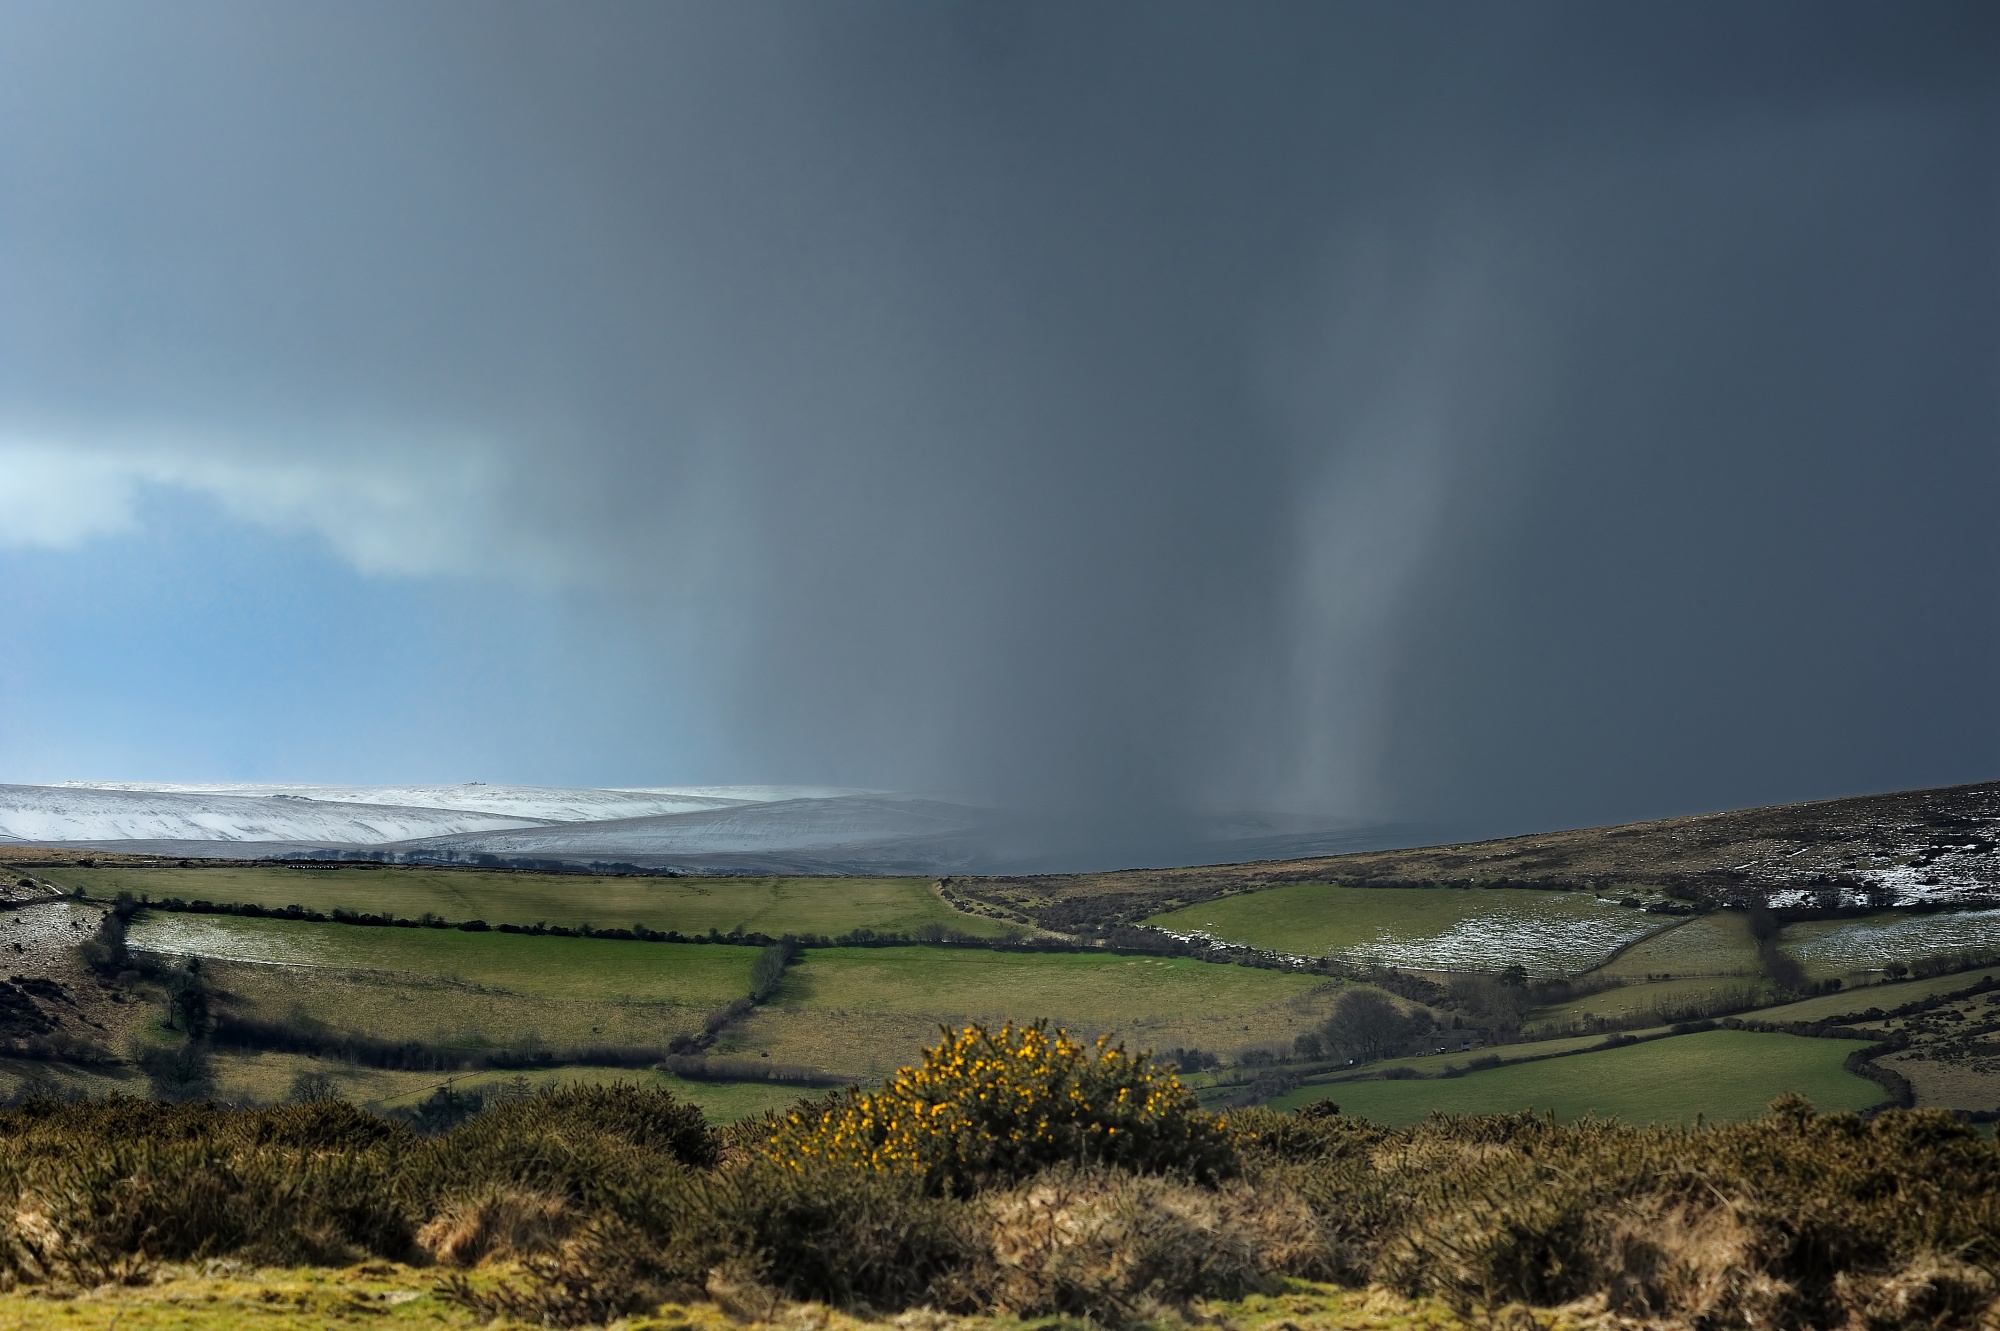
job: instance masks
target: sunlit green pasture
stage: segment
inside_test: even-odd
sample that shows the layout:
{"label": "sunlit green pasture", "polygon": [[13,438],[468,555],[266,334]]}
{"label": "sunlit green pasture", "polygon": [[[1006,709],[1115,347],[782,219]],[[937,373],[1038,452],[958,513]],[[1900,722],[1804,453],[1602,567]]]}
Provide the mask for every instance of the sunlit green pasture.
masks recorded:
{"label": "sunlit green pasture", "polygon": [[327,914],[337,909],[415,919],[428,912],[451,921],[626,928],[637,922],[654,931],[690,934],[745,932],[839,935],[858,928],[905,933],[931,923],[981,936],[1005,936],[1019,931],[1011,924],[955,911],[938,897],[929,878],[586,876],[395,866],[295,869],[274,863],[223,867],[63,867],[42,871],[52,880],[103,900],[129,890],[133,895],[281,908],[295,904]]}
{"label": "sunlit green pasture", "polygon": [[1082,953],[1004,953],[921,947],[811,950],[791,968],[772,1001],[724,1038],[725,1052],[768,1052],[771,1057],[860,1077],[879,1077],[915,1060],[944,1024],[1049,1018],[1079,1036],[1109,1034],[1135,1049],[1203,1048],[1227,1057],[1246,1047],[1284,1048],[1323,1018],[1335,992],[1319,977],[1178,959]]}
{"label": "sunlit green pasture", "polygon": [[1437,1080],[1375,1080],[1307,1086],[1272,1101],[1275,1108],[1290,1109],[1321,1099],[1333,1099],[1344,1113],[1398,1126],[1418,1122],[1431,1113],[1482,1114],[1532,1109],[1569,1121],[1590,1114],[1638,1123],[1742,1120],[1759,1115],[1773,1098],[1790,1091],[1803,1095],[1822,1111],[1858,1110],[1884,1101],[1882,1087],[1842,1067],[1847,1055],[1866,1043],[1743,1031],[1717,1030],[1484,1070]]}
{"label": "sunlit green pasture", "polygon": [[812,949],[788,971],[773,1001],[779,1006],[1026,1019],[1046,1017],[1060,1021],[1106,1025],[1138,1017],[1177,1016],[1189,1012],[1229,1016],[1245,1016],[1322,987],[1321,978],[1281,971],[1218,965],[1181,958],[1075,953],[1021,953],[923,947],[888,948]]}
{"label": "sunlit green pasture", "polygon": [[1660,918],[1583,893],[1504,888],[1363,888],[1318,884],[1295,884],[1216,899],[1152,917],[1146,923],[1178,933],[1199,932],[1224,940],[1297,955],[1330,955],[1428,970],[1494,970],[1519,963],[1538,976],[1572,973],[1598,964],[1623,945],[1662,927]]}

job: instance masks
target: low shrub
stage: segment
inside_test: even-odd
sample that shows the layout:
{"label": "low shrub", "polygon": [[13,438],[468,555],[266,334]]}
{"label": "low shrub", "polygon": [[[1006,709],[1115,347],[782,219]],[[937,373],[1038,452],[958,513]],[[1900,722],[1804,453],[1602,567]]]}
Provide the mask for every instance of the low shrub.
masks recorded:
{"label": "low shrub", "polygon": [[769,1122],[759,1148],[789,1168],[802,1171],[817,1163],[919,1174],[930,1192],[967,1196],[986,1186],[1016,1182],[1054,1164],[1100,1164],[1143,1172],[1175,1171],[1210,1181],[1232,1170],[1235,1158],[1226,1132],[1171,1072],[1102,1039],[1088,1046],[1040,1023],[991,1031],[975,1024],[926,1051],[922,1065],[899,1072],[878,1092],[839,1092]]}
{"label": "low shrub", "polygon": [[337,1099],[256,1110],[132,1100],[79,1103],[36,1101],[0,1114],[0,1280],[94,1284],[142,1270],[148,1262],[230,1256],[257,1262],[341,1264],[369,1256],[406,1260],[430,1254],[452,1262],[545,1250],[570,1231],[572,1213],[655,1208],[663,1180],[715,1163],[717,1144],[696,1110],[666,1093],[626,1086],[573,1088],[507,1101],[434,1140]]}
{"label": "low shrub", "polygon": [[[1589,1122],[1563,1128],[1528,1116],[1433,1121],[1406,1134],[1373,1181],[1391,1194],[1393,1219],[1378,1235],[1372,1276],[1406,1292],[1436,1294],[1465,1306],[1563,1302],[1597,1294],[1621,1314],[1713,1325],[1822,1326],[1849,1323],[1898,1279],[1907,1285],[1946,1256],[1988,1270],[2000,1252],[2000,1152],[1940,1112],[1890,1112],[1868,1123],[1851,1114],[1818,1116],[1798,1097],[1784,1097],[1765,1119],[1696,1132]],[[1962,1294],[1935,1293],[1950,1308]]]}
{"label": "low shrub", "polygon": [[979,1254],[970,1284],[978,1307],[1022,1318],[1065,1314],[1113,1324],[1151,1317],[1200,1297],[1233,1298],[1274,1288],[1282,1274],[1328,1277],[1337,1267],[1313,1209],[1288,1189],[1234,1181],[1206,1189],[1179,1179],[1064,1166],[980,1199],[973,1214]]}
{"label": "low shrub", "polygon": [[152,1260],[187,1260],[227,1254],[275,1264],[344,1263],[365,1255],[406,1257],[413,1233],[393,1150],[407,1134],[348,1105],[302,1106],[264,1112],[116,1100],[103,1104],[37,1102],[0,1116],[0,1275],[15,1280],[93,1284],[130,1275]]}
{"label": "low shrub", "polygon": [[552,1254],[574,1229],[574,1215],[560,1197],[515,1187],[491,1187],[454,1197],[440,1208],[415,1235],[418,1246],[441,1264],[462,1268],[475,1266],[485,1259],[542,1256]]}

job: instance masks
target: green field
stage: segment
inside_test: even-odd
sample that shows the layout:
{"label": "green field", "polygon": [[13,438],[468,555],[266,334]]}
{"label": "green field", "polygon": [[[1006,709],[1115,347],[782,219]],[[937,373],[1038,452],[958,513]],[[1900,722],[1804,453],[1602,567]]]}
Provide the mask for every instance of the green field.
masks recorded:
{"label": "green field", "polygon": [[320,1072],[332,1078],[343,1096],[378,1112],[410,1107],[443,1087],[486,1094],[548,1089],[559,1085],[632,1083],[671,1090],[678,1097],[700,1106],[711,1122],[727,1122],[793,1104],[802,1097],[824,1092],[774,1083],[714,1083],[686,1080],[656,1070],[581,1066],[529,1070],[457,1073],[381,1070],[284,1053],[270,1052],[251,1054],[226,1053],[215,1055],[218,1096],[235,1103],[275,1103],[281,1101],[299,1072]]}
{"label": "green field", "polygon": [[1757,1019],[1775,1022],[1820,1021],[1852,1016],[1873,1008],[1888,1010],[1910,1003],[1971,988],[1987,978],[2000,979],[2000,966],[1900,982],[1852,987],[1841,992],[1759,1010],[1754,1015]]}
{"label": "green field", "polygon": [[1246,1017],[1323,986],[1320,978],[1269,970],[1219,965],[1181,958],[1140,957],[1078,953],[1011,953],[925,947],[813,949],[789,970],[773,1001],[780,1006],[1025,1020],[1046,1017],[1067,1023],[1106,1026],[1140,1018],[1176,1017],[1191,1013],[1222,1017]]}
{"label": "green field", "polygon": [[1742,1011],[1757,1003],[1770,1001],[1776,990],[1757,978],[1701,977],[1627,984],[1534,1011],[1527,1020],[1532,1028],[1558,1028],[1588,1018],[1627,1022],[1643,1018],[1663,1024]]}
{"label": "green field", "polygon": [[734,878],[604,877],[391,866],[297,869],[270,864],[195,868],[62,867],[42,871],[52,882],[84,889],[92,898],[109,899],[124,890],[139,896],[282,907],[295,904],[327,914],[337,909],[415,919],[428,912],[448,920],[622,928],[638,923],[652,930],[692,934],[747,932],[839,935],[858,928],[905,933],[930,923],[981,936],[1009,936],[1021,931],[1005,922],[955,911],[936,895],[929,878]]}
{"label": "green field", "polygon": [[1682,979],[1701,977],[1762,977],[1762,968],[1756,940],[1750,932],[1747,913],[1737,911],[1716,911],[1692,918],[1632,945],[1602,968],[1604,974],[1639,982],[1651,977]]}
{"label": "green field", "polygon": [[1621,1118],[1635,1123],[1739,1120],[1759,1115],[1773,1098],[1788,1091],[1802,1094],[1822,1111],[1857,1110],[1884,1101],[1882,1087],[1842,1068],[1844,1058],[1863,1043],[1740,1031],[1718,1030],[1470,1073],[1450,1079],[1352,1082],[1303,1087],[1273,1101],[1273,1108],[1290,1109],[1321,1099],[1333,1099],[1345,1113],[1393,1125],[1416,1123],[1433,1112],[1480,1114],[1529,1109],[1552,1111],[1562,1121],[1590,1115]]}
{"label": "green field", "polygon": [[1082,953],[1003,953],[926,947],[811,949],[790,969],[774,998],[725,1039],[718,1052],[754,1054],[872,1080],[914,1061],[924,1046],[935,1043],[940,1026],[974,1020],[991,1023],[1047,1017],[1079,1036],[1110,1034],[1135,1049],[1201,1048],[1227,1055],[1248,1046],[1289,1049],[1294,1038],[1324,1017],[1335,989],[1319,977],[1178,959]]}
{"label": "green field", "polygon": [[171,955],[192,955],[297,967],[400,972],[556,999],[669,1003],[702,1007],[723,1003],[747,993],[758,948],[723,945],[650,943],[432,929],[373,927],[143,912],[132,923],[129,938],[134,947]]}
{"label": "green field", "polygon": [[1661,918],[1587,894],[1504,888],[1360,888],[1318,884],[1296,884],[1225,897],[1152,917],[1146,923],[1177,933],[1199,932],[1228,941],[1296,955],[1332,955],[1424,970],[1496,970],[1517,962],[1537,976],[1573,973],[1598,964],[1621,946],[1662,927]]}
{"label": "green field", "polygon": [[[714,944],[666,944],[142,912],[131,925],[130,944],[159,954],[203,956],[223,1011],[319,1024],[336,1031],[464,1049],[617,1045],[660,1046],[699,1029],[707,1012],[747,993],[756,948]],[[914,1061],[944,1023],[1049,1017],[1080,1035],[1110,1033],[1144,1048],[1198,1047],[1225,1053],[1254,1045],[1285,1048],[1324,1014],[1332,989],[1324,978],[1190,960],[1091,953],[1023,953],[913,946],[810,949],[795,962],[768,1006],[730,1027],[714,1052],[799,1063],[866,1080]]]}
{"label": "green field", "polygon": [[396,1042],[414,1041],[461,1050],[544,1048],[558,1050],[610,1045],[664,1047],[676,1036],[696,1033],[717,1002],[559,997],[400,971],[349,970],[209,960],[206,979],[219,1000],[219,1010],[233,1015],[320,1025],[330,1030]]}

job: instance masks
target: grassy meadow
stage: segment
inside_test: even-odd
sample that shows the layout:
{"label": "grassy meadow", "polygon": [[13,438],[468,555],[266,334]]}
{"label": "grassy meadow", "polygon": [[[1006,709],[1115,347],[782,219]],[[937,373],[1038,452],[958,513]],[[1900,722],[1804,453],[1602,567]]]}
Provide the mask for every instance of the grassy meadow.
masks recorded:
{"label": "grassy meadow", "polygon": [[544,1091],[566,1086],[634,1086],[665,1091],[700,1108],[710,1123],[724,1124],[794,1104],[803,1093],[797,1086],[772,1083],[694,1081],[649,1068],[561,1067],[506,1071],[437,1072],[370,1068],[267,1050],[261,1053],[226,1053],[216,1055],[218,1097],[231,1103],[266,1104],[281,1102],[294,1077],[302,1071],[330,1075],[340,1096],[384,1114],[411,1107],[443,1087],[486,1095]]}
{"label": "grassy meadow", "polygon": [[1330,1098],[1346,1113],[1398,1127],[1421,1122],[1432,1113],[1487,1114],[1534,1108],[1568,1122],[1585,1116],[1618,1117],[1633,1123],[1692,1123],[1698,1115],[1712,1122],[1740,1121],[1760,1115],[1772,1099],[1789,1091],[1803,1095],[1823,1111],[1856,1110],[1884,1101],[1882,1087],[1843,1068],[1843,1059],[1862,1043],[1733,1030],[1715,1030],[1482,1070],[1437,1080],[1372,1080],[1307,1086],[1272,1100],[1272,1108],[1293,1108]]}
{"label": "grassy meadow", "polygon": [[1742,1010],[1775,1000],[1778,995],[1774,987],[1754,977],[1698,977],[1626,984],[1533,1011],[1529,1021],[1530,1030],[1560,1030],[1569,1025],[1592,1018],[1620,1022],[1655,1016],[1668,1025],[1693,1013],[1712,1015]]}
{"label": "grassy meadow", "polygon": [[[747,994],[759,948],[719,944],[675,944],[440,929],[412,929],[141,911],[129,929],[130,946],[171,957],[202,956],[222,1011],[383,1040],[475,1051],[665,1045],[701,1031],[710,1013]],[[809,948],[794,961],[768,1002],[722,1029],[712,1052],[812,1067],[837,1076],[874,1081],[907,1062],[943,1025],[1048,1018],[1080,1034],[1108,1033],[1138,1048],[1197,1047],[1227,1053],[1256,1044],[1284,1049],[1325,1014],[1333,987],[1324,977],[1175,958],[1084,952],[1042,953],[920,946]]]}
{"label": "grassy meadow", "polygon": [[[1789,1088],[1836,1108],[1878,1102],[1883,1092],[1839,1068],[1850,1046],[1726,1031],[1604,1050],[1602,1026],[1659,1028],[1703,1014],[1690,1005],[1720,1003],[1768,1021],[1821,1021],[1965,990],[1981,973],[1952,974],[1769,1006],[1778,997],[1741,911],[1670,920],[1585,893],[1513,889],[1352,888],[1302,883],[1226,898],[1155,917],[1161,926],[1350,957],[1399,958],[1414,975],[1382,981],[1423,1026],[1373,1065],[1413,1077],[1286,1090],[1338,1061],[1308,1052],[1346,995],[1372,986],[1319,973],[1095,949],[1042,952],[917,945],[806,947],[754,1005],[746,1001],[762,948],[345,924],[141,910],[129,925],[130,946],[164,957],[202,956],[216,1014],[430,1051],[430,1068],[606,1049],[699,1049],[714,1057],[874,1084],[907,1064],[943,1027],[1047,1018],[1084,1038],[1105,1034],[1135,1050],[1197,1049],[1222,1061],[1203,1097],[1240,1105],[1246,1088],[1289,1105],[1326,1093],[1356,1112],[1401,1123],[1435,1108],[1487,1111],[1533,1104],[1569,1116],[1591,1110],[1646,1120],[1741,1116]],[[547,893],[621,904],[621,915],[652,928],[706,929],[692,909],[738,893],[756,910],[704,917],[723,927],[787,934],[939,921],[999,927],[954,913],[922,879],[593,879],[556,875],[250,866],[240,869],[100,869],[88,889],[230,899],[217,882],[256,886],[260,904],[483,919],[600,922],[549,910]],[[442,1085],[498,1086],[510,1073],[402,1071],[340,1063],[329,1054],[218,1052],[217,1093],[246,1102],[280,1097],[300,1069],[326,1068],[344,1094],[381,1109],[410,1104]],[[1516,1009],[1497,1028],[1457,980],[1425,990],[1423,976],[1471,964],[1481,947],[1488,972],[1516,960],[1540,977],[1584,975],[1600,962],[1608,989],[1538,989],[1557,1001]],[[1804,949],[1858,937],[1931,945],[1965,924],[1948,916],[1894,916],[1788,926],[1783,942]],[[1948,1024],[1917,1053],[1909,1079],[1934,1101],[1965,1105],[1998,1081],[1946,1040]],[[686,1082],[687,1096],[720,1120],[790,1102],[801,1082]],[[665,1071],[567,1065],[528,1073],[536,1083],[631,1078],[679,1086]],[[158,1028],[165,990],[125,996],[148,1004],[144,1038],[155,1044],[180,1038]],[[353,1057],[391,1063],[402,1057],[354,1042]],[[74,940],[88,931],[64,915],[55,932]],[[723,1062],[716,1075],[749,1076],[742,1062]],[[1467,1057],[1502,1063],[1462,1073]]]}
{"label": "grassy meadow", "polygon": [[1297,955],[1332,956],[1423,970],[1496,970],[1516,962],[1539,976],[1569,974],[1596,966],[1622,946],[1663,927],[1661,918],[1584,893],[1505,888],[1370,888],[1307,883],[1229,896],[1153,916],[1145,923],[1177,933],[1199,932],[1226,941]]}
{"label": "grassy meadow", "polygon": [[1275,1004],[1303,996],[1327,983],[1320,977],[1177,958],[1076,953],[1011,953],[920,947],[811,949],[788,971],[773,1000],[779,1006],[1025,1020],[1045,1016],[1081,1026],[1107,1028],[1129,1020],[1180,1017],[1191,1010],[1217,1018],[1249,1021]]}
{"label": "grassy meadow", "polygon": [[197,956],[278,966],[392,972],[402,976],[427,976],[545,998],[605,1001],[646,1001],[713,1007],[746,993],[758,948],[720,944],[678,944],[434,929],[370,927],[235,917],[142,912],[133,922],[128,936],[133,947],[175,956]]}
{"label": "grassy meadow", "polygon": [[2000,965],[1919,979],[1873,985],[1776,1005],[1759,1010],[1754,1014],[1758,1019],[1776,1022],[1820,1022],[1854,1017],[1871,1008],[1889,1009],[1962,991],[1988,979],[2000,984]]}
{"label": "grassy meadow", "polygon": [[683,991],[678,998],[655,999],[555,996],[537,990],[535,975],[512,975],[513,989],[403,971],[361,971],[212,960],[207,979],[228,1012],[290,1021],[393,1042],[415,1041],[455,1049],[576,1048],[607,1045],[660,1046],[701,1029],[706,1014],[742,991],[718,998]]}
{"label": "grassy meadow", "polygon": [[874,1079],[895,1069],[945,1025],[1048,1018],[1080,1035],[1109,1034],[1136,1049],[1203,1048],[1226,1053],[1257,1044],[1286,1046],[1317,1020],[1331,1002],[1331,986],[1321,977],[1171,958],[1078,953],[1005,953],[926,947],[809,949],[788,972],[768,1006],[759,1009],[721,1047],[727,1053],[768,1053],[772,1058]]}
{"label": "grassy meadow", "polygon": [[337,909],[415,919],[428,912],[450,921],[627,928],[636,923],[658,932],[804,934],[835,936],[864,928],[886,933],[911,932],[929,923],[979,936],[1002,937],[1020,933],[1018,926],[954,910],[938,896],[928,878],[743,877],[713,878],[646,876],[612,877],[406,866],[353,866],[295,869],[273,863],[222,867],[60,867],[42,871],[50,880],[106,901],[127,890],[133,895],[281,908],[294,904],[328,914]]}

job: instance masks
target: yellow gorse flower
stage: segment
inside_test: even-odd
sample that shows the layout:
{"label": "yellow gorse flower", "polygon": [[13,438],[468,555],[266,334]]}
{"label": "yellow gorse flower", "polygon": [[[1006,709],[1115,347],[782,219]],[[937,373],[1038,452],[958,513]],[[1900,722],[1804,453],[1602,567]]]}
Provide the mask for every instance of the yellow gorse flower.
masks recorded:
{"label": "yellow gorse flower", "polygon": [[813,1115],[795,1111],[778,1124],[765,1146],[775,1160],[793,1170],[830,1166],[913,1171],[923,1175],[928,1185],[941,1191],[969,1191],[990,1180],[1014,1178],[1060,1161],[1098,1161],[1149,1170],[1178,1169],[1203,1176],[1223,1172],[1233,1157],[1226,1134],[1171,1072],[1100,1037],[1087,1046],[1041,1021],[1020,1027],[1010,1022],[995,1032],[977,1024],[946,1036],[916,1067],[900,1069],[878,1092],[851,1092]]}

